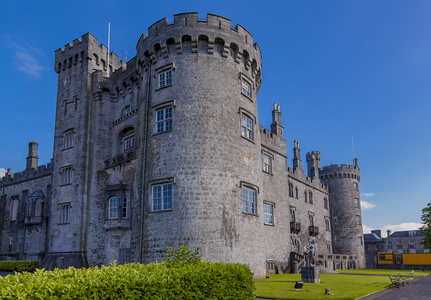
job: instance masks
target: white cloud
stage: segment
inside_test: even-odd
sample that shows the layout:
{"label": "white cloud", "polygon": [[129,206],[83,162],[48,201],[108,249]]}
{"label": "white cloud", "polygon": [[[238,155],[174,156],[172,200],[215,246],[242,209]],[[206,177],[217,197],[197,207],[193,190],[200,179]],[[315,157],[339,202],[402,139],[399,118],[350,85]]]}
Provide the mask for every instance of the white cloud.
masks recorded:
{"label": "white cloud", "polygon": [[40,79],[43,71],[48,68],[41,62],[41,59],[44,60],[44,54],[38,49],[30,45],[26,42],[14,37],[7,35],[3,36],[4,44],[9,48],[13,50],[13,55],[15,62],[16,67],[18,71],[22,72],[36,79]]}
{"label": "white cloud", "polygon": [[361,201],[361,208],[364,209],[371,209],[375,207],[376,205],[377,204],[373,204],[369,202],[362,200]]}
{"label": "white cloud", "polygon": [[400,231],[419,230],[422,225],[421,223],[417,223],[412,222],[408,223],[403,223],[395,225],[389,224],[384,225],[380,228],[372,228],[367,225],[363,224],[363,233],[371,233],[371,230],[377,230],[381,229],[382,237],[387,237],[387,229],[391,230],[392,233],[396,231]]}
{"label": "white cloud", "polygon": [[0,178],[4,176],[6,173],[6,169],[2,168],[0,168]]}
{"label": "white cloud", "polygon": [[361,196],[368,197],[374,196],[376,194],[372,193],[362,193]]}

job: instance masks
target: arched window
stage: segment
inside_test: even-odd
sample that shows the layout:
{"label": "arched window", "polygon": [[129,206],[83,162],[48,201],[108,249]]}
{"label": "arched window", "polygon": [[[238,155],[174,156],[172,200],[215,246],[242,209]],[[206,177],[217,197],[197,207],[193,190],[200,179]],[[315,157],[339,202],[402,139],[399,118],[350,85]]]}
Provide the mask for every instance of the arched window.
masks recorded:
{"label": "arched window", "polygon": [[245,68],[248,69],[249,58],[249,54],[248,52],[244,50],[243,53],[243,63]]}
{"label": "arched window", "polygon": [[176,47],[175,40],[173,38],[169,38],[166,42],[167,49],[169,54],[177,53],[176,52]]}
{"label": "arched window", "polygon": [[183,52],[191,52],[192,46],[192,41],[191,36],[187,35],[186,35],[182,37],[182,46]]}
{"label": "arched window", "polygon": [[238,50],[239,48],[235,43],[231,43],[230,46],[230,54],[234,61],[235,61],[238,54]]}
{"label": "arched window", "polygon": [[223,54],[224,44],[224,40],[220,38],[216,38],[214,42],[214,51],[222,56]]}
{"label": "arched window", "polygon": [[108,207],[108,219],[118,219],[119,213],[119,198],[116,196],[109,198]]}
{"label": "arched window", "polygon": [[299,192],[297,186],[295,188],[295,197],[297,200],[299,196]]}
{"label": "arched window", "polygon": [[313,195],[312,191],[309,191],[309,203],[312,204],[313,204]]}
{"label": "arched window", "polygon": [[198,38],[198,52],[203,53],[208,53],[208,37],[204,35],[200,35]]}
{"label": "arched window", "polygon": [[294,208],[293,210],[292,208],[290,211],[290,222],[294,223],[296,219],[295,212]]}
{"label": "arched window", "polygon": [[309,214],[309,226],[314,226],[314,216],[311,214]]}
{"label": "arched window", "polygon": [[291,197],[293,197],[293,184],[289,181],[288,185],[289,195]]}
{"label": "arched window", "polygon": [[121,116],[124,116],[131,112],[132,110],[131,106],[127,105],[122,109]]}
{"label": "arched window", "polygon": [[307,202],[307,191],[304,191],[304,194],[305,202]]}
{"label": "arched window", "polygon": [[329,219],[325,219],[325,227],[326,231],[330,231],[330,224]]}

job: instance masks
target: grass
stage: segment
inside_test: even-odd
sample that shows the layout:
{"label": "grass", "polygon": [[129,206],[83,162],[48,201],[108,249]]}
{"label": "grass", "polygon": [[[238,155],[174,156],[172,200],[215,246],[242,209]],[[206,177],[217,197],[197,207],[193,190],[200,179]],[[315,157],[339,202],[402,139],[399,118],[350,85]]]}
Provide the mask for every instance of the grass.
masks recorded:
{"label": "grass", "polygon": [[[304,283],[303,288],[297,291],[294,288],[295,282],[301,280],[301,274],[281,274],[268,276],[269,278],[255,281],[256,290],[255,293],[256,297],[283,299],[346,299],[354,299],[388,287],[390,283],[388,276],[373,276],[353,275],[331,274],[321,274],[320,277],[321,284]],[[325,295],[325,287],[330,290],[331,295]]]}
{"label": "grass", "polygon": [[[386,269],[354,269],[350,270],[346,270],[338,271],[339,273],[346,274],[361,274],[382,275],[390,275],[399,274],[399,273],[404,276],[410,276],[411,274],[410,275],[411,270]],[[426,271],[419,270],[415,270],[413,276],[426,276],[431,274],[431,270],[424,270]]]}

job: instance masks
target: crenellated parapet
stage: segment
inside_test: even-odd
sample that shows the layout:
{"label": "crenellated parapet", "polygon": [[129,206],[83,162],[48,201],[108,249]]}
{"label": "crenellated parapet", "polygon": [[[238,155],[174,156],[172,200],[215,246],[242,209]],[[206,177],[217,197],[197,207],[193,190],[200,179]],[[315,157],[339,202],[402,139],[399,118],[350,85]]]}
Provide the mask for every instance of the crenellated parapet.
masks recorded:
{"label": "crenellated parapet", "polygon": [[321,179],[342,178],[350,178],[355,179],[359,181],[360,179],[360,168],[356,165],[346,165],[348,164],[334,165],[335,164],[321,168],[319,172],[320,176]]}
{"label": "crenellated parapet", "polygon": [[234,63],[238,64],[242,68],[241,72],[249,76],[256,86],[256,90],[259,90],[261,83],[261,52],[259,46],[253,42],[253,37],[245,28],[240,25],[236,25],[234,29],[231,26],[231,20],[224,17],[212,14],[207,14],[207,20],[199,20],[198,13],[194,12],[174,15],[174,22],[170,25],[165,17],[148,28],[148,35],[143,34],[140,38],[137,45],[137,63],[147,69],[151,64],[155,64],[162,60],[166,59],[171,55],[203,54],[212,55],[218,55],[223,58],[227,59],[231,57]]}
{"label": "crenellated parapet", "polygon": [[[104,44],[99,45],[98,39],[89,33],[87,33],[80,38],[82,39],[74,39],[73,44],[67,43],[64,48],[60,48],[55,51],[55,72],[60,73],[69,69],[76,65],[80,65],[88,61],[93,61],[96,66],[103,70],[107,70],[108,49]],[[122,67],[122,62],[118,62],[118,55],[112,52],[111,52],[109,57],[110,73]]]}
{"label": "crenellated parapet", "polygon": [[4,177],[0,178],[0,184],[4,186],[6,186],[19,183],[36,179],[44,177],[49,176],[52,174],[53,170],[52,162],[47,164],[38,166],[36,170],[34,169],[27,169],[21,172],[14,173],[6,173]]}

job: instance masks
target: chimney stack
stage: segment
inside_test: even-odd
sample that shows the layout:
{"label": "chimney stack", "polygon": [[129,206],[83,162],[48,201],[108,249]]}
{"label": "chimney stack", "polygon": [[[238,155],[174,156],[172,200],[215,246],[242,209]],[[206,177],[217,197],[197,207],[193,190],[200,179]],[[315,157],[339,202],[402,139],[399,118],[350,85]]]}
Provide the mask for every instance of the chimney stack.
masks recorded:
{"label": "chimney stack", "polygon": [[28,146],[28,156],[26,159],[26,170],[28,170],[32,169],[36,171],[37,170],[38,162],[37,150],[38,144],[37,142],[33,141],[34,142],[30,142]]}

